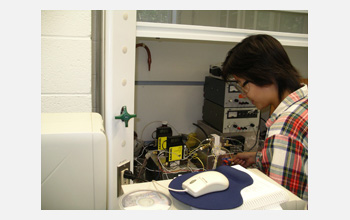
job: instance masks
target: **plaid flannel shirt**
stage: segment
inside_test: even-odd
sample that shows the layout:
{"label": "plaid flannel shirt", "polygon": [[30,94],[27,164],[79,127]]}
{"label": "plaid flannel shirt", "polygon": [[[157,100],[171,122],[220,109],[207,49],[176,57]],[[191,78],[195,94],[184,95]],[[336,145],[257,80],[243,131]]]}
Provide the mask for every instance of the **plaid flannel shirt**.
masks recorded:
{"label": "plaid flannel shirt", "polygon": [[308,90],[307,85],[305,85],[285,98],[275,110],[269,119],[266,123],[267,129],[266,140],[265,138],[264,146],[261,152],[257,152],[256,161],[258,168],[271,178],[289,190],[296,195],[304,200],[308,201]]}

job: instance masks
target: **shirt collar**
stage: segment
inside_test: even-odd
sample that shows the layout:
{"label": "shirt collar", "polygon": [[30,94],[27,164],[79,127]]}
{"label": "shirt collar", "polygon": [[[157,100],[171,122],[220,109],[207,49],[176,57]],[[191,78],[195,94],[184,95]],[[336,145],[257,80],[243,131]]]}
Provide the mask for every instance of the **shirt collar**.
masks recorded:
{"label": "shirt collar", "polygon": [[302,87],[287,96],[278,106],[274,111],[266,123],[266,127],[270,127],[279,116],[280,115],[285,111],[293,104],[299,100],[303,98],[308,97],[308,88],[306,84],[302,84]]}

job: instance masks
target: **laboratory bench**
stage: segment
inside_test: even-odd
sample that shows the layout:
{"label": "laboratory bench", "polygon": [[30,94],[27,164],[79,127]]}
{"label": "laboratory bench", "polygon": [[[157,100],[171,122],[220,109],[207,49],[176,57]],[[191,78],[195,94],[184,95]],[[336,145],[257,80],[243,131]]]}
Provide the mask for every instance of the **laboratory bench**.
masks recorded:
{"label": "laboratory bench", "polygon": [[[172,180],[171,178],[166,180],[162,180],[156,181],[157,183],[148,182],[131,184],[126,185],[122,185],[123,194],[118,198],[119,209],[124,209],[120,204],[122,198],[130,193],[140,190],[149,190],[156,191],[160,192],[169,197],[171,201],[171,205],[169,210],[187,210],[196,209],[174,198],[169,192],[167,188]],[[255,168],[248,168],[246,172],[250,173],[252,177],[254,176],[259,179],[272,186],[279,190],[284,192],[286,198],[282,203],[275,205],[266,206],[259,208],[253,208],[256,209],[269,209],[292,210],[307,210],[307,202],[301,199],[288,190],[264,174],[259,170]],[[241,210],[249,210],[249,207],[243,203],[242,205],[234,209]],[[244,188],[241,192],[243,201],[249,197]],[[249,186],[245,188],[249,191],[252,186]],[[159,186],[158,184],[162,185],[163,187]],[[254,180],[258,180],[253,178]]]}

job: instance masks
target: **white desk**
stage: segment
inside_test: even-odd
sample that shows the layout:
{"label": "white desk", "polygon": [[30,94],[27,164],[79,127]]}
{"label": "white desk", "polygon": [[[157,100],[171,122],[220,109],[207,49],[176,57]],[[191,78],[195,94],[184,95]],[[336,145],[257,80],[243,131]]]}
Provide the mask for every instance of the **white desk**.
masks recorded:
{"label": "white desk", "polygon": [[[151,182],[146,182],[148,183],[141,183],[125,185],[121,186],[124,193],[125,194],[138,190],[156,190],[163,193],[168,196],[172,200],[172,204],[170,208],[172,210],[186,210],[193,209],[189,206],[179,201],[172,197],[168,190]],[[305,210],[307,206],[307,203],[286,189],[267,176],[257,169],[247,169],[251,172],[281,188],[287,192],[289,197],[289,201],[282,204],[281,205],[282,209],[287,210]],[[160,184],[166,187],[168,187],[169,183],[173,180],[162,180],[160,181],[156,181]]]}

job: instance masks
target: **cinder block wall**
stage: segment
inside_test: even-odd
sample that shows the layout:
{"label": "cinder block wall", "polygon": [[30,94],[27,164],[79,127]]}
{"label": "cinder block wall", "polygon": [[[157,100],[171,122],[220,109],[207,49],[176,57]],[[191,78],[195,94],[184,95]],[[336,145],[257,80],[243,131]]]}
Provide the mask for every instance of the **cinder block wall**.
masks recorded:
{"label": "cinder block wall", "polygon": [[92,112],[91,70],[91,65],[92,61],[91,56],[91,11],[87,10],[83,11],[70,11],[64,10],[60,11],[50,10],[43,10],[41,13],[41,112]]}

